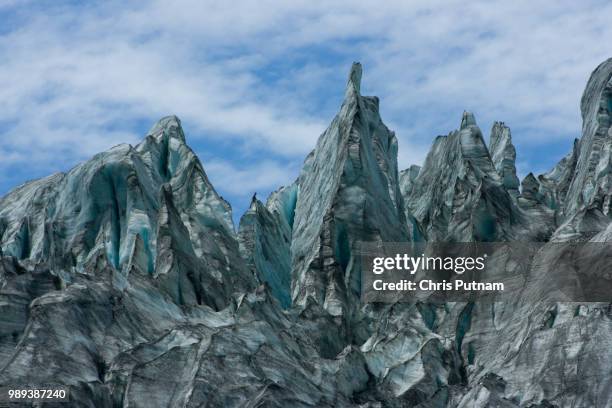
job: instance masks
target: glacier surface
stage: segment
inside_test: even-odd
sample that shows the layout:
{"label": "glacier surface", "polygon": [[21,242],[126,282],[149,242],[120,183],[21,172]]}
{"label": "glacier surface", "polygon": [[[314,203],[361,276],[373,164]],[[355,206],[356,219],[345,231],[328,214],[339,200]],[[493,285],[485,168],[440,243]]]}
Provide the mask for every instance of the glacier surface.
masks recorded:
{"label": "glacier surface", "polygon": [[[594,70],[581,101],[583,132],[571,151],[550,172],[518,181],[510,127],[496,121],[487,144],[473,114],[464,112],[457,130],[436,138],[423,165],[398,171],[398,138],[381,120],[378,97],[360,95],[362,68],[357,62],[351,67],[340,111],[319,138],[295,182],[272,193],[265,203],[255,197],[235,230],[230,206],[216,191],[186,140],[178,117],[161,118],[138,146],[119,145],[68,171],[21,185],[0,200],[0,385],[60,383],[70,386],[72,405],[87,407],[265,406],[282,407],[612,407],[612,309],[610,304],[548,302],[545,289],[536,285],[526,292],[544,294],[538,303],[526,295],[505,303],[422,303],[362,304],[360,297],[361,283],[360,246],[362,242],[442,241],[447,242],[552,242],[541,249],[540,260],[558,258],[552,243],[573,241],[608,242],[612,239],[611,207],[612,185],[612,59]],[[545,273],[534,264],[531,274]]]}

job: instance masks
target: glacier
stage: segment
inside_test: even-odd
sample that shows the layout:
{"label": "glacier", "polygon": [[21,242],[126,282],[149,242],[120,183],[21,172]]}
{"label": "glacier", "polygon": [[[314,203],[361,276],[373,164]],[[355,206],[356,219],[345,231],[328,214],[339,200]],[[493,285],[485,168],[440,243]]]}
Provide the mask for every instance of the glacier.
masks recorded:
{"label": "glacier", "polygon": [[364,242],[542,242],[541,263],[532,267],[532,276],[545,273],[540,265],[561,255],[554,244],[561,242],[611,242],[612,58],[594,69],[581,101],[583,129],[568,155],[547,173],[518,180],[511,131],[503,121],[493,123],[488,144],[473,114],[464,111],[457,129],[435,139],[423,165],[398,170],[398,138],[381,120],[378,97],[361,95],[362,66],[352,64],[339,112],[318,140],[294,182],[273,192],[264,202],[255,197],[235,228],[230,205],[218,194],[189,145],[176,115],[160,119],[137,146],[119,145],[70,170],[21,185],[0,199],[0,385],[60,383],[69,386],[72,407],[272,406],[277,407],[612,407],[612,304],[546,301],[547,288],[534,285],[512,301],[501,303],[361,303],[360,245]]}

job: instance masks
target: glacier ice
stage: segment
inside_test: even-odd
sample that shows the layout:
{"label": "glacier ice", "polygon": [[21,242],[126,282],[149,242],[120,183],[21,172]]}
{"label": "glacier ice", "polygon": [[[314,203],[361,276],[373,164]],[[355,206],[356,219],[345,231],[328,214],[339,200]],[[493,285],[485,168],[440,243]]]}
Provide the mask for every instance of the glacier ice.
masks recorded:
{"label": "glacier ice", "polygon": [[507,191],[513,196],[519,195],[519,181],[516,172],[515,162],[516,158],[516,151],[512,142],[510,128],[502,122],[495,122],[490,133],[490,145],[491,157],[495,167],[500,176]]}
{"label": "glacier ice", "polygon": [[[25,183],[0,200],[0,384],[63,383],[71,386],[71,398],[76,406],[239,406],[486,407],[611,406],[612,327],[609,304],[532,303],[525,295],[504,303],[361,303],[359,250],[361,242],[428,241],[480,242],[485,241],[552,242],[541,247],[542,264],[560,257],[553,243],[571,240],[606,242],[611,241],[610,204],[612,59],[595,69],[582,98],[583,133],[567,156],[550,171],[538,176],[530,174],[519,184],[510,129],[502,122],[494,123],[488,146],[473,114],[465,111],[457,129],[435,139],[423,165],[397,171],[398,138],[381,122],[378,97],[361,96],[362,65],[355,63],[351,68],[341,109],[305,160],[297,181],[272,193],[265,203],[254,197],[235,232],[230,207],[210,183],[201,163],[188,145],[178,117],[163,117],[137,146],[119,145],[66,172]],[[547,292],[536,284],[527,291]],[[546,273],[534,266],[530,274]]]}

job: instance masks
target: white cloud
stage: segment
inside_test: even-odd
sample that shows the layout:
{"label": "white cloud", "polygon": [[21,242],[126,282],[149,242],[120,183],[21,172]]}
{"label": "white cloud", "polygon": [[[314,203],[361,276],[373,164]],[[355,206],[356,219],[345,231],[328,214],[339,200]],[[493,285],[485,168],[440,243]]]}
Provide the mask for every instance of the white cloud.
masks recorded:
{"label": "white cloud", "polygon": [[[282,186],[291,184],[296,177],[294,175],[297,170],[294,166],[286,165],[270,160],[265,160],[249,164],[247,167],[238,167],[233,163],[220,159],[211,159],[213,160],[204,161],[203,164],[212,183],[216,186],[223,186],[223,191],[232,195],[242,198],[249,196],[259,191],[266,193]],[[265,200],[265,197],[258,197]]]}
{"label": "white cloud", "polygon": [[[141,137],[135,130],[165,114],[178,114],[189,131],[188,140],[233,143],[237,151],[263,153],[263,162],[246,168],[226,156],[204,164],[216,183],[232,183],[228,190],[260,188],[239,182],[248,171],[268,174],[256,183],[262,186],[297,176],[297,169],[328,123],[344,86],[344,78],[352,60],[364,62],[363,91],[380,96],[383,116],[399,136],[401,167],[423,160],[433,137],[457,127],[463,109],[473,110],[485,134],[494,120],[504,120],[512,127],[515,143],[542,149],[547,142],[572,140],[580,132],[579,98],[590,71],[608,55],[601,43],[612,34],[608,18],[612,5],[601,1],[538,3],[530,1],[448,1],[386,2],[260,1],[220,2],[190,0],[178,2],[157,1],[135,6],[113,0],[96,6],[0,2],[0,12],[10,9],[18,21],[0,31],[0,149],[13,165],[22,157],[35,160],[40,168],[65,167],[120,142],[134,142]],[[290,162],[293,173],[283,179],[279,163]],[[0,170],[10,162],[0,160]]]}

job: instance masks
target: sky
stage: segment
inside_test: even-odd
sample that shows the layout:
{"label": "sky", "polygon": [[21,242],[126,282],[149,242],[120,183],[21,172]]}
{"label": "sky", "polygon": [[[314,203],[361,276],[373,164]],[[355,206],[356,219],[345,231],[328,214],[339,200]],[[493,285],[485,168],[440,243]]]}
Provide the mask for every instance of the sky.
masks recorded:
{"label": "sky", "polygon": [[254,191],[262,199],[278,187],[292,182],[297,176],[303,160],[340,107],[351,62],[359,60],[363,64],[362,95],[379,95],[382,119],[398,136],[400,169],[422,162],[435,136],[458,128],[463,110],[472,111],[487,140],[493,121],[504,121],[512,130],[519,176],[547,171],[570,150],[574,138],[581,136],[580,98],[591,71],[612,54],[608,41],[612,36],[612,2],[598,1],[400,1],[196,1],[105,2],[0,0],[0,196],[25,181],[68,169],[101,151],[120,143],[138,143],[159,118],[173,113],[180,117],[190,146],[195,150],[215,187],[233,206],[236,220],[247,207]]}

